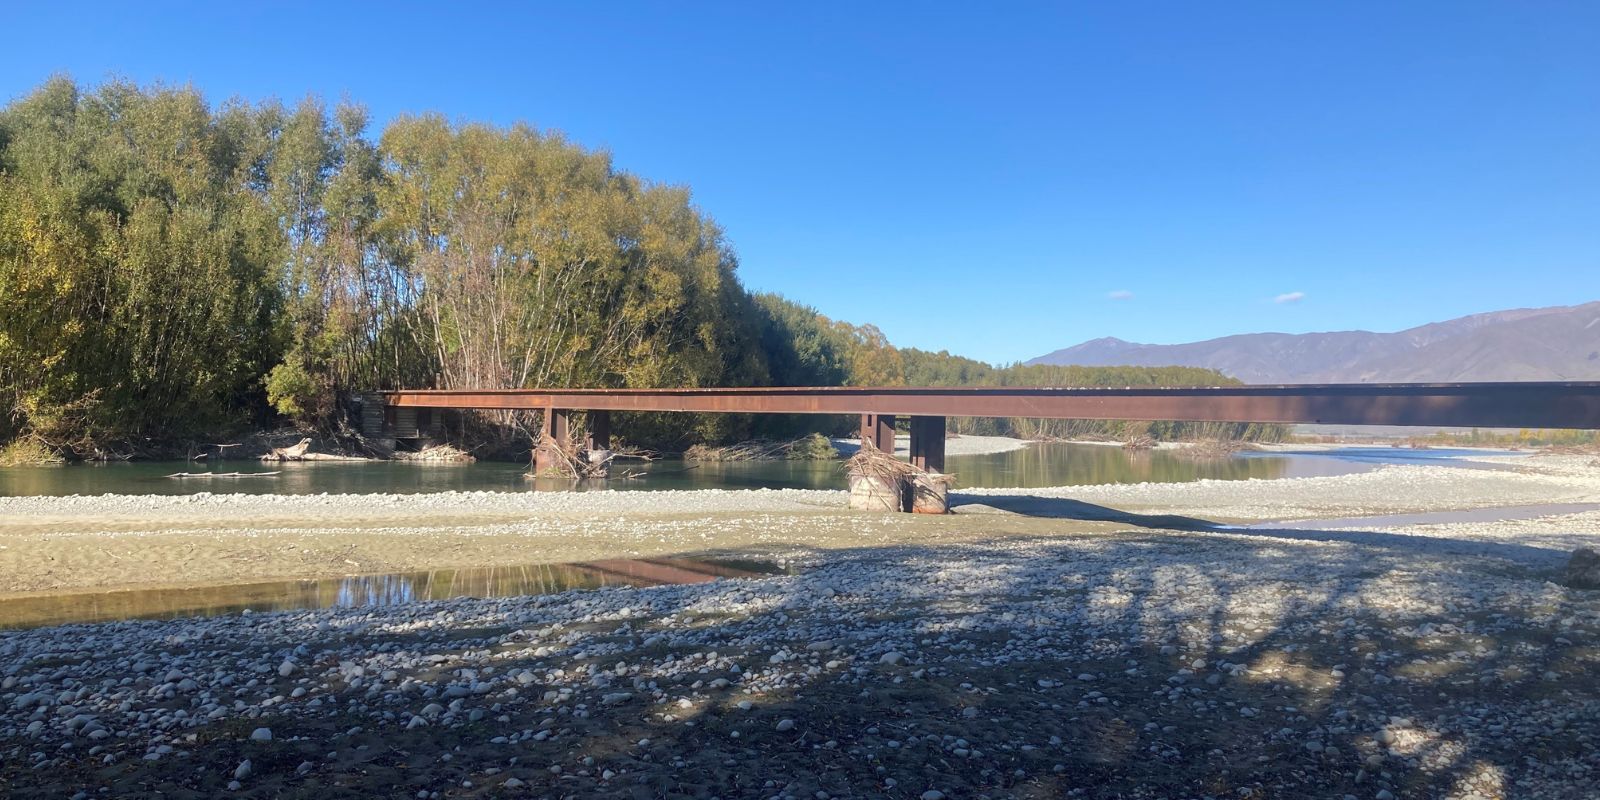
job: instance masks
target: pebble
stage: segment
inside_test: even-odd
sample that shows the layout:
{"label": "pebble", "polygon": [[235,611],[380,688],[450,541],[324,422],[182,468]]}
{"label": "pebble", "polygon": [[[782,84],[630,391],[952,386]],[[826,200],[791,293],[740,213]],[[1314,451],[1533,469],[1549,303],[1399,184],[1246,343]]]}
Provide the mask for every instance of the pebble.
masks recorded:
{"label": "pebble", "polygon": [[796,724],[794,720],[786,718],[778,722],[775,727],[777,731],[782,732],[793,730]]}
{"label": "pebble", "polygon": [[258,727],[252,731],[249,738],[253,741],[271,741],[273,737],[271,729],[266,727]]}

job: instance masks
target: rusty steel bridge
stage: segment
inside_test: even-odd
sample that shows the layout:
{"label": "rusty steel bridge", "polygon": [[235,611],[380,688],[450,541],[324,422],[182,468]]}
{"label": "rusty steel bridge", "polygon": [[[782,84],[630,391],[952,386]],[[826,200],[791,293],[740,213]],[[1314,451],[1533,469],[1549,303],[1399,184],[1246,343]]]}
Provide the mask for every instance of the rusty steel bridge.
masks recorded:
{"label": "rusty steel bridge", "polygon": [[909,417],[912,462],[925,470],[943,471],[946,417],[1009,417],[1075,419],[1558,429],[1600,429],[1600,382],[1513,382],[1489,383],[1320,384],[1189,387],[777,387],[746,388],[634,389],[397,390],[377,393],[382,411],[368,411],[367,425],[394,436],[401,429],[422,431],[430,428],[432,409],[543,411],[544,435],[566,441],[573,412],[586,414],[590,449],[607,449],[610,436],[610,412],[654,412],[860,415],[862,437],[885,452],[893,453],[896,418]]}

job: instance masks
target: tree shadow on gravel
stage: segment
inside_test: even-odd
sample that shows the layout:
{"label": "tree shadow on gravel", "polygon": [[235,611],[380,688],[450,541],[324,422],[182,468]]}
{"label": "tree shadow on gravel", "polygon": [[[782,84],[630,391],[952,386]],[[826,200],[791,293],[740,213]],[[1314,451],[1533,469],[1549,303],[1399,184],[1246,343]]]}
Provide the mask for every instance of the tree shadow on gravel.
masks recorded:
{"label": "tree shadow on gravel", "polygon": [[1281,527],[1239,526],[1179,515],[1142,514],[1067,498],[1055,498],[1032,495],[967,495],[951,494],[952,510],[978,505],[1025,516],[1127,524],[1152,529],[1215,533],[1322,542],[1340,542],[1369,546],[1481,556],[1540,563],[1566,558],[1569,554],[1563,550],[1504,542],[1494,542],[1347,528],[1293,527],[1293,523],[1284,523]]}
{"label": "tree shadow on gravel", "polygon": [[[1595,797],[1600,700],[1598,596],[1563,590],[1491,554],[1437,558],[1381,538],[1296,540],[1275,530],[1217,537],[1155,517],[1147,530],[1056,538],[1010,538],[946,546],[865,547],[818,556],[801,575],[684,587],[593,590],[519,600],[437,604],[402,629],[330,635],[316,624],[360,617],[357,609],[242,619],[226,640],[177,645],[165,633],[181,624],[151,623],[151,649],[233,665],[249,650],[279,657],[304,640],[308,676],[365,658],[377,671],[397,653],[439,658],[406,671],[414,686],[369,714],[348,708],[363,695],[337,678],[262,678],[271,694],[310,684],[313,694],[262,709],[258,718],[195,726],[189,758],[144,762],[136,745],[110,766],[69,749],[49,771],[28,766],[29,744],[1,736],[0,783],[14,797],[59,797],[107,786],[114,797],[500,797],[729,798],[733,797],[1048,798],[1303,797]],[[504,682],[409,730],[406,720],[487,666]],[[56,645],[48,675],[59,684],[64,664],[93,664],[94,652],[74,649],[69,634]],[[249,757],[255,772],[236,793],[224,788],[235,765]],[[249,742],[247,729],[270,724],[275,741]],[[331,695],[338,702],[312,710],[304,703]],[[535,677],[526,685],[505,678],[526,669]],[[367,644],[391,643],[381,658]],[[1005,532],[1004,517],[983,520]]]}

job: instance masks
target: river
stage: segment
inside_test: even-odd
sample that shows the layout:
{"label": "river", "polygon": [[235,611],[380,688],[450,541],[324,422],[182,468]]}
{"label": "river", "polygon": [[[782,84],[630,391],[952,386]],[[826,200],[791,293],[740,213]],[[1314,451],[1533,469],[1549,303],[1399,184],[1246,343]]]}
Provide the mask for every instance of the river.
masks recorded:
{"label": "river", "polygon": [[[268,465],[244,461],[222,462],[213,466],[180,461],[0,468],[0,496],[49,495],[230,493],[289,494],[424,493],[446,491],[529,491],[571,489],[645,490],[783,488],[831,489],[845,487],[840,462],[794,461],[699,463],[668,459],[650,462],[618,461],[613,473],[638,472],[638,479],[580,484],[527,480],[525,465],[512,463],[312,462]],[[1483,451],[1362,447],[1286,452],[1246,452],[1231,458],[1194,460],[1171,450],[1128,451],[1119,447],[1075,444],[1041,444],[1004,453],[951,456],[946,465],[961,488],[993,488],[1192,481],[1203,479],[1237,480],[1327,476],[1365,471],[1387,463],[1451,463],[1467,466],[1460,456]],[[277,472],[274,476],[227,478],[169,478],[172,473],[208,471]]]}

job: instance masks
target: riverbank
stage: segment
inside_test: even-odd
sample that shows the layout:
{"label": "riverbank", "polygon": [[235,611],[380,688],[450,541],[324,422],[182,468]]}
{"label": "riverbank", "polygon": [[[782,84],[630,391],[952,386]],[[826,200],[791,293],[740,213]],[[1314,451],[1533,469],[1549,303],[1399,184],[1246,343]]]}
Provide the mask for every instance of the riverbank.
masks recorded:
{"label": "riverbank", "polygon": [[1600,503],[1600,473],[1582,457],[1536,456],[1493,461],[1499,469],[1470,470],[1439,466],[1386,466],[1370,472],[1321,478],[1081,486],[1046,489],[967,489],[953,494],[954,516],[866,515],[847,510],[845,492],[817,490],[707,490],[660,492],[449,492],[403,495],[120,495],[0,498],[0,597],[68,591],[208,585],[285,578],[328,578],[354,574],[649,557],[724,550],[765,551],[802,544],[819,549],[901,545],[939,545],[1009,536],[1043,536],[1111,530],[1127,526],[1200,528],[1284,520],[1328,519],[1556,503]]}
{"label": "riverbank", "polygon": [[[992,537],[782,549],[797,576],[644,589],[605,589],[536,597],[68,627],[0,634],[0,784],[18,799],[104,793],[119,797],[565,796],[882,797],[1582,797],[1600,790],[1600,595],[1551,584],[1552,569],[1513,550],[1462,555],[1408,545],[1411,535],[1310,539],[1265,532],[1148,529],[1123,522],[1099,532],[1005,536],[1010,514],[937,519],[855,516],[854,532],[957,522]],[[1600,532],[1600,515],[1537,522],[1541,528]],[[770,493],[793,506],[781,522],[811,513],[812,497]],[[1477,535],[1517,536],[1525,523]]]}

